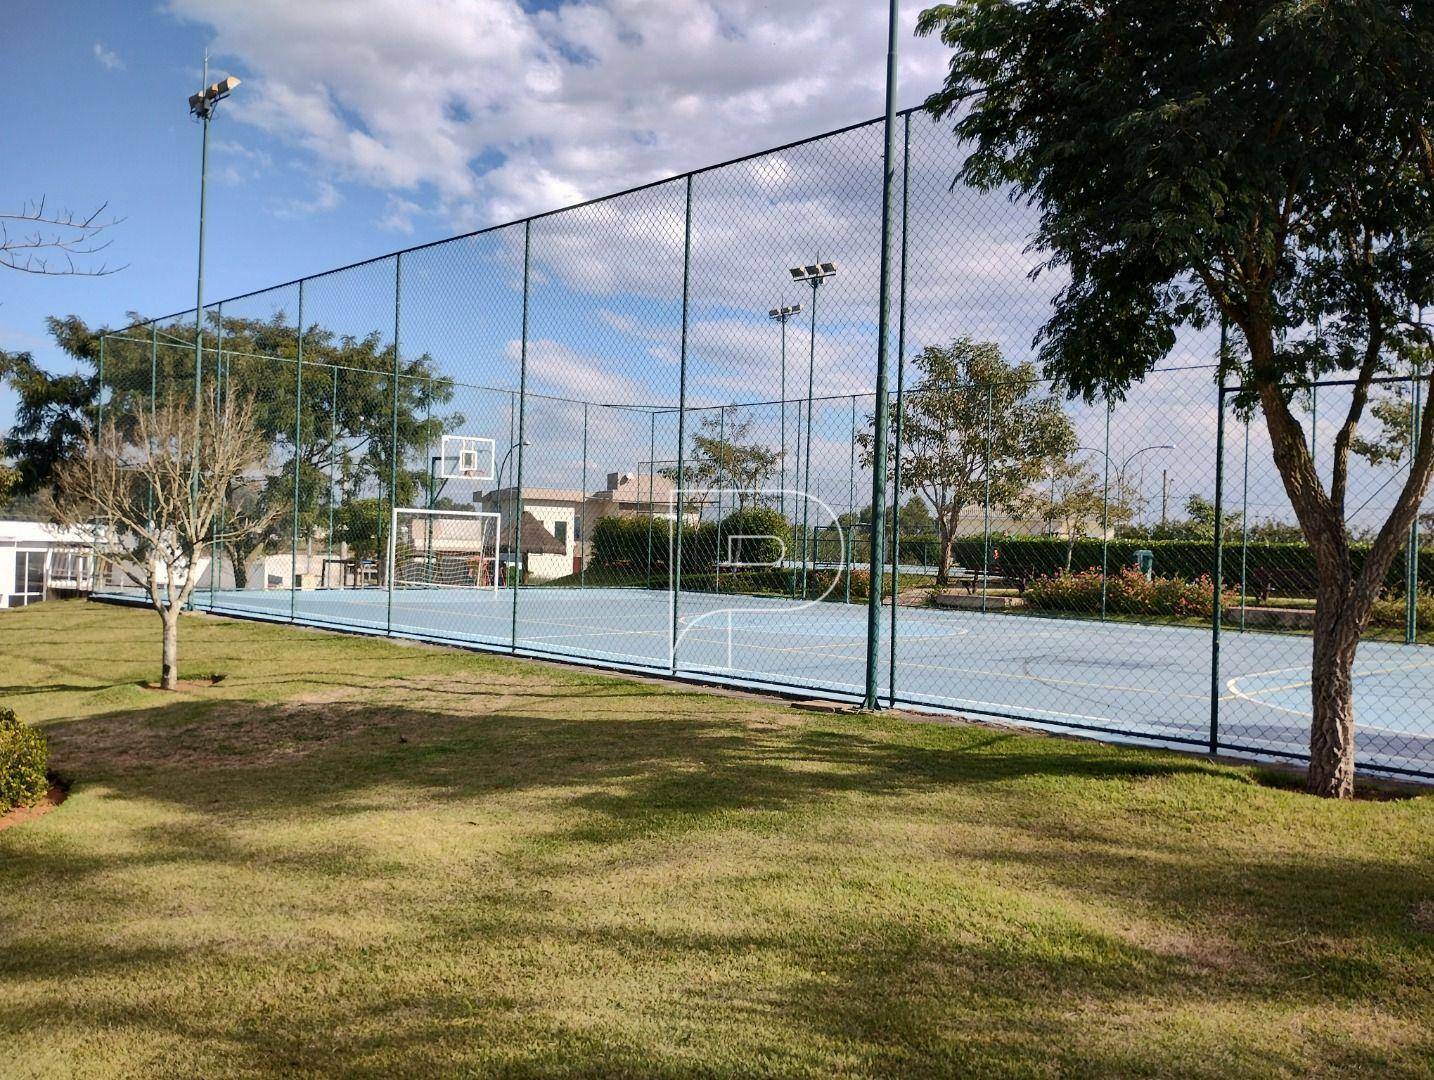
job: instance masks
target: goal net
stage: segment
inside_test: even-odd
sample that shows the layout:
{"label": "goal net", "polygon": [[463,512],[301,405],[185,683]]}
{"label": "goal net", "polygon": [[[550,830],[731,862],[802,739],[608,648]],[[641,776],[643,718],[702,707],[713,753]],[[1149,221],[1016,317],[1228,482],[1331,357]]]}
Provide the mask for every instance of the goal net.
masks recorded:
{"label": "goal net", "polygon": [[466,589],[495,594],[498,588],[501,527],[500,514],[491,512],[396,508],[394,512],[388,554],[388,580],[394,589]]}

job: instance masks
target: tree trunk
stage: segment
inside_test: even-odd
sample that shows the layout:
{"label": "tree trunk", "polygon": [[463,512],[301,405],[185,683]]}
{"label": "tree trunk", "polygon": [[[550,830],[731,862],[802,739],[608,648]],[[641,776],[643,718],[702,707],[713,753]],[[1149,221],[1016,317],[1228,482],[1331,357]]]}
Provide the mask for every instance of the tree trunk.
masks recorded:
{"label": "tree trunk", "polygon": [[937,586],[943,587],[949,584],[953,539],[949,530],[942,528],[939,542],[940,548],[937,571],[935,582]]}
{"label": "tree trunk", "polygon": [[163,628],[162,657],[162,674],[161,685],[164,690],[177,690],[178,640],[178,623],[180,612],[177,606],[172,605],[161,613]]}
{"label": "tree trunk", "polygon": [[1320,597],[1316,605],[1311,680],[1312,716],[1307,790],[1312,794],[1333,798],[1351,798],[1354,790],[1354,749],[1353,666],[1363,624],[1350,609],[1356,605],[1325,602],[1333,598]]}

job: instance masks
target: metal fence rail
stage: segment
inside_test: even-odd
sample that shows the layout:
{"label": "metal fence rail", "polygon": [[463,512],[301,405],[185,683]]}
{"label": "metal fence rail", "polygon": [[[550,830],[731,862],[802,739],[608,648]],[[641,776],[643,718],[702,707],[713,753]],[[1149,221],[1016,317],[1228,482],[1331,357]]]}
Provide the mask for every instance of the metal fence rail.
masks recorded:
{"label": "metal fence rail", "polygon": [[[961,146],[919,112],[900,117],[888,513],[871,520],[883,129],[878,120],[591,202],[379,258],[109,333],[102,338],[99,419],[149,407],[167,394],[252,397],[270,452],[228,499],[236,522],[276,519],[212,555],[194,603],[206,609],[859,700],[869,662],[886,704],[994,716],[1124,739],[1299,760],[1307,739],[1313,565],[1274,467],[1263,425],[1246,411],[1241,387],[1219,386],[1217,332],[1185,331],[1166,365],[1118,401],[1070,401],[1031,365],[1031,344],[1062,282],[1036,274],[1029,209],[953,184]],[[1356,700],[1361,768],[1434,777],[1434,561],[1415,527],[1358,655]],[[1392,504],[1429,376],[1416,367],[1378,384],[1374,429],[1350,465],[1350,528],[1356,550]],[[1293,391],[1323,470],[1347,386],[1325,380]],[[897,599],[873,628],[864,607],[873,583]],[[463,438],[484,452],[466,473],[446,455]],[[876,584],[867,569],[874,538],[885,540],[885,572]]]}

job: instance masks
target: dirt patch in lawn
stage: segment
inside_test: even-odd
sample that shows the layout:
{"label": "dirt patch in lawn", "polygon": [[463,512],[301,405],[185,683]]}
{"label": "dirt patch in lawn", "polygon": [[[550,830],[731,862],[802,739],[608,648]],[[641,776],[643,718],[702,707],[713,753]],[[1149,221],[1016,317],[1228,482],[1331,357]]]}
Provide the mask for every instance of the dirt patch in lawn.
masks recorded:
{"label": "dirt patch in lawn", "polygon": [[52,784],[46,794],[36,804],[25,807],[15,807],[0,815],[0,831],[26,823],[44,815],[64,801],[67,793],[60,784]]}
{"label": "dirt patch in lawn", "polygon": [[376,747],[392,743],[417,743],[444,736],[456,725],[507,710],[529,712],[546,698],[562,698],[546,679],[501,677],[463,678],[452,676],[389,679],[381,686],[356,685],[327,688],[280,703],[216,698],[213,692],[203,695],[206,700],[172,694],[173,707],[95,715],[50,727],[52,762],[68,776],[122,773],[157,766],[196,768],[251,768],[291,762],[335,745]]}

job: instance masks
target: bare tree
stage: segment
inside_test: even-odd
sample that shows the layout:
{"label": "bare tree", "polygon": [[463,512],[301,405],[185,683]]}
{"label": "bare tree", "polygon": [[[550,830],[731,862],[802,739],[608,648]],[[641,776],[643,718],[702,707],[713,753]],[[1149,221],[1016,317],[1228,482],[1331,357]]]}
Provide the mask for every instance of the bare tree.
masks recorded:
{"label": "bare tree", "polygon": [[68,210],[52,211],[47,208],[45,197],[25,203],[18,212],[0,212],[0,267],[43,276],[105,276],[123,270],[123,266],[112,267],[102,261],[98,266],[85,265],[83,261],[105,250],[112,241],[103,235],[106,230],[119,223],[118,219],[101,220],[109,204],[104,203],[87,215],[76,214]]}
{"label": "bare tree", "polygon": [[232,515],[220,513],[230,492],[265,458],[269,446],[257,429],[253,398],[234,395],[217,406],[208,401],[197,408],[183,399],[174,399],[103,422],[86,434],[82,452],[59,469],[57,506],[60,523],[92,533],[99,562],[108,562],[146,592],[163,625],[162,684],[167,690],[177,687],[178,620],[202,574],[208,550],[222,550],[252,526],[252,517],[235,524]]}

